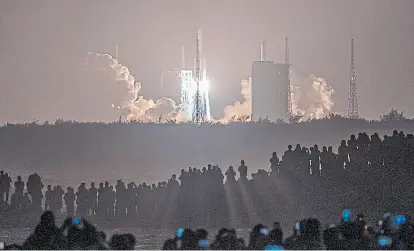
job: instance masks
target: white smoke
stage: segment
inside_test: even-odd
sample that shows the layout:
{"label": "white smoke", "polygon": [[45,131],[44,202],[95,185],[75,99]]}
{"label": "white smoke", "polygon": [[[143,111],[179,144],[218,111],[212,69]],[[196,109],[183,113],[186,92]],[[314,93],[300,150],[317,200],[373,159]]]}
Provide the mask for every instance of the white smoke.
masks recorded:
{"label": "white smoke", "polygon": [[244,100],[243,102],[237,101],[232,105],[229,105],[224,108],[224,117],[221,121],[226,122],[233,120],[237,120],[239,118],[248,117],[247,121],[250,121],[250,119],[252,111],[251,96],[252,96],[251,91],[251,78],[247,79],[243,79],[241,82],[241,93],[243,96]]}
{"label": "white smoke", "polygon": [[327,83],[325,79],[320,77],[315,77],[313,74],[306,78],[301,78],[296,74],[291,74],[292,110],[293,114],[302,116],[302,120],[316,119],[320,119],[328,115],[332,112],[332,110],[334,103],[332,96],[334,92],[333,88]]}
{"label": "white smoke", "polygon": [[[145,99],[138,95],[141,88],[141,83],[136,81],[126,66],[122,65],[110,55],[90,52],[86,60],[86,65],[91,69],[106,72],[115,80],[119,91],[118,95],[114,94],[119,100],[112,104],[108,104],[120,111],[121,119],[125,121],[160,122],[166,122],[169,120],[174,120],[178,122],[183,122],[187,120],[182,108],[174,102],[171,98],[165,97],[159,99],[155,101],[151,99]],[[333,89],[323,78],[317,77],[312,75],[306,78],[301,78],[296,74],[292,74],[291,82],[292,98],[292,107],[293,113],[302,116],[302,120],[313,119],[319,119],[324,117],[331,113],[334,103],[332,99]],[[232,105],[229,105],[224,108],[224,118],[217,121],[224,122],[241,119],[249,121],[252,112],[251,95],[251,78],[241,80],[241,93],[243,96],[243,102],[237,101]]]}
{"label": "white smoke", "polygon": [[86,64],[90,69],[94,69],[99,71],[103,71],[111,75],[120,89],[121,97],[118,104],[112,104],[112,107],[120,110],[122,121],[130,121],[155,122],[160,121],[164,122],[168,120],[184,120],[184,116],[182,116],[180,107],[176,105],[172,99],[165,97],[161,98],[154,102],[152,99],[147,100],[140,96],[138,94],[141,88],[141,83],[136,81],[126,66],[122,65],[110,55],[90,52],[86,60]]}
{"label": "white smoke", "polygon": [[[323,118],[331,113],[335,102],[331,99],[334,92],[333,88],[326,82],[324,78],[318,77],[311,75],[306,78],[301,78],[294,73],[291,79],[292,105],[292,110],[293,114],[302,116],[302,120],[315,119]],[[240,118],[250,116],[252,111],[251,104],[251,77],[248,80],[244,79],[241,82],[241,92],[244,98],[242,102],[237,101],[233,105],[229,105],[224,108],[224,117],[222,121],[226,122]]]}

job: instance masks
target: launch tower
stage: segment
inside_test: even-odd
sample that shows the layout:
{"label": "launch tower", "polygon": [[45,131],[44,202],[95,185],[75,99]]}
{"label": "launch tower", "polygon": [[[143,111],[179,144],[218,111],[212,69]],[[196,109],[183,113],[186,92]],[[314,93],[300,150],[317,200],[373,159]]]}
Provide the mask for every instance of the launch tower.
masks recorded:
{"label": "launch tower", "polygon": [[202,31],[198,30],[197,39],[196,53],[195,74],[195,93],[193,101],[193,109],[192,114],[193,112],[192,121],[198,123],[203,122],[205,121],[206,113],[204,96],[200,88],[201,84],[201,78],[200,53],[201,48],[200,45],[201,36],[201,32]]}
{"label": "launch tower", "polygon": [[351,64],[350,79],[349,94],[349,98],[348,117],[352,119],[355,119],[359,118],[359,114],[357,98],[356,83],[355,63],[354,52],[354,39],[351,39]]}
{"label": "launch tower", "polygon": [[289,56],[289,52],[288,37],[285,37],[285,64],[289,67],[288,70],[288,89],[287,93],[288,97],[288,106],[287,113],[289,120],[289,122],[292,122],[293,115],[292,104],[292,98],[290,80],[290,69]]}

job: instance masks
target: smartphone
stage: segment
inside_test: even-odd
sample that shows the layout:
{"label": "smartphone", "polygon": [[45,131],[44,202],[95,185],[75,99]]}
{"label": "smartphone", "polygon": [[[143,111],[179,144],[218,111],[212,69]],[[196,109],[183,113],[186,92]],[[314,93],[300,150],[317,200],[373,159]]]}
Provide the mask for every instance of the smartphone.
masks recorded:
{"label": "smartphone", "polygon": [[348,209],[344,209],[342,213],[342,215],[344,222],[349,222],[351,215],[351,211]]}
{"label": "smartphone", "polygon": [[79,225],[81,223],[81,219],[78,215],[77,217],[73,217],[72,222],[74,225]]}
{"label": "smartphone", "polygon": [[295,225],[295,229],[296,231],[300,231],[300,224],[298,221]]}
{"label": "smartphone", "polygon": [[261,228],[260,231],[263,235],[267,236],[269,233],[268,229],[266,228]]}
{"label": "smartphone", "polygon": [[378,240],[379,247],[380,246],[382,247],[389,246],[392,244],[392,239],[390,237],[386,236],[380,236]]}
{"label": "smartphone", "polygon": [[395,224],[400,225],[407,223],[406,222],[406,217],[403,215],[397,215],[397,217],[396,215],[394,219],[395,223]]}
{"label": "smartphone", "polygon": [[176,232],[176,236],[179,238],[182,238],[184,231],[184,229],[182,228],[178,228]]}
{"label": "smartphone", "polygon": [[277,245],[267,245],[265,248],[265,250],[283,250],[285,249],[281,246]]}
{"label": "smartphone", "polygon": [[199,246],[204,249],[207,248],[208,248],[209,245],[208,240],[200,240],[199,242]]}

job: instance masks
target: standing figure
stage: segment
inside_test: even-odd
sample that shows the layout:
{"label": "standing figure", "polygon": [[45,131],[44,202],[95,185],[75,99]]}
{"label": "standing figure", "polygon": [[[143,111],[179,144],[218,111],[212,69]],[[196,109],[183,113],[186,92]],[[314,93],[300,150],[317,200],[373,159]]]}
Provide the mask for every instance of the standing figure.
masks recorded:
{"label": "standing figure", "polygon": [[66,207],[67,216],[74,216],[74,211],[76,196],[74,192],[74,189],[70,187],[67,188],[67,192],[64,196],[64,199]]}

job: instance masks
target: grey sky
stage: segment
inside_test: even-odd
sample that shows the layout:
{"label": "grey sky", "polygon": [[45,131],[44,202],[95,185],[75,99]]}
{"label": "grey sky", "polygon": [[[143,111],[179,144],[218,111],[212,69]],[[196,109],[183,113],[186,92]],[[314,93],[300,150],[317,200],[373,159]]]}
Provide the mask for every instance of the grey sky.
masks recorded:
{"label": "grey sky", "polygon": [[114,84],[101,74],[94,74],[84,70],[83,61],[89,51],[107,52],[114,55],[116,40],[119,40],[121,63],[127,65],[136,78],[144,83],[142,93],[147,99],[160,97],[159,81],[162,69],[180,68],[181,45],[185,45],[188,65],[194,56],[197,27],[202,28],[205,55],[208,61],[209,76],[213,81],[210,95],[213,116],[220,116],[224,106],[240,99],[240,79],[250,75],[252,61],[259,58],[259,45],[261,40],[267,40],[268,59],[283,61],[285,35],[289,36],[291,62],[296,71],[303,75],[314,74],[325,78],[335,89],[335,111],[346,113],[349,81],[349,39],[355,37],[357,78],[360,112],[363,117],[374,118],[393,108],[404,110],[408,116],[414,116],[414,59],[414,1],[406,0],[203,0],[87,0],[62,1],[58,0],[2,0],[0,4],[0,123],[11,121],[53,120],[60,117],[78,120],[116,120],[115,112],[110,108],[110,94]]}

